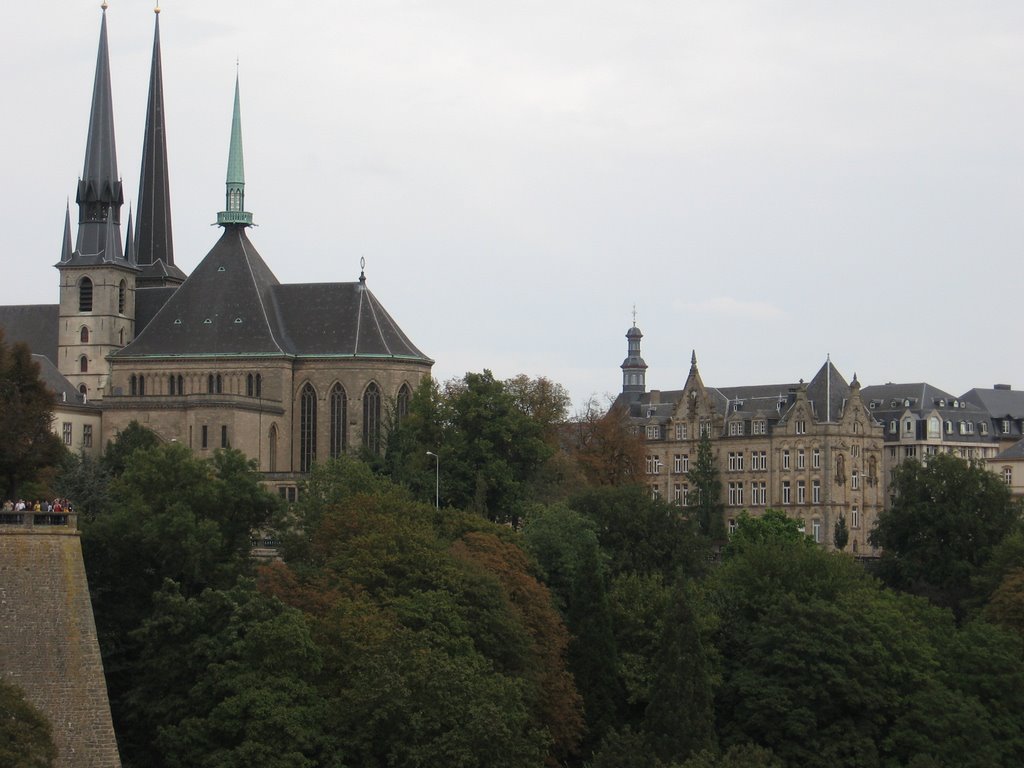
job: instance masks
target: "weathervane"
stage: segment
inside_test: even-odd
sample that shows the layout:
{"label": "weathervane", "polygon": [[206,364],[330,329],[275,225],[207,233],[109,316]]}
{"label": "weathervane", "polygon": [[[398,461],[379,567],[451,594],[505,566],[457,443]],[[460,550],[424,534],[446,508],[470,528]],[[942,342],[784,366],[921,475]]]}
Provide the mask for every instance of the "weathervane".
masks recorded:
{"label": "weathervane", "polygon": [[634,303],[632,311],[633,322],[634,328],[636,325],[637,313],[636,306]]}

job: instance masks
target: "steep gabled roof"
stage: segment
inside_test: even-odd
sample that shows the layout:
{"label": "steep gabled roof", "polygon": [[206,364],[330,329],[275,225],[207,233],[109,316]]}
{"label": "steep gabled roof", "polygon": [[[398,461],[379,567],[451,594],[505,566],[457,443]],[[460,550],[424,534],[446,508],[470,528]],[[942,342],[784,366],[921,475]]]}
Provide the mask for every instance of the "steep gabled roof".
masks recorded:
{"label": "steep gabled roof", "polygon": [[976,405],[988,411],[993,418],[1007,418],[1017,419],[1024,418],[1024,391],[1015,391],[1011,389],[1002,387],[993,389],[981,388],[974,388],[963,395],[963,399]]}
{"label": "steep gabled roof", "polygon": [[114,353],[114,357],[153,356],[242,356],[288,354],[281,343],[278,321],[270,292],[279,282],[247,237],[243,227],[228,226],[210,252],[129,345]]}
{"label": "steep gabled roof", "polygon": [[837,422],[842,414],[846,402],[850,394],[850,386],[828,358],[821,368],[813,378],[807,388],[807,398],[813,405],[815,418],[821,422]]}

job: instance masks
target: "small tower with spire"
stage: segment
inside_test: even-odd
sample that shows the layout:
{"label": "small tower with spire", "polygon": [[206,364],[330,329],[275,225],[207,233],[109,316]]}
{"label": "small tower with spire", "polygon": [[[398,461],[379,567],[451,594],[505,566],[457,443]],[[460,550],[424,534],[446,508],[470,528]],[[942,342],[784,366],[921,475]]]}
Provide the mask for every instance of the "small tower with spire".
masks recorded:
{"label": "small tower with spire", "polygon": [[137,268],[125,255],[120,234],[120,213],[123,202],[122,183],[117,170],[105,2],[103,8],[83,174],[77,184],[78,232],[74,248],[70,248],[70,214],[66,212],[60,262],[56,266],[61,275],[58,336],[58,369],[87,397],[101,399],[109,378],[107,355],[131,340],[134,327],[134,299]]}
{"label": "small tower with spire", "polygon": [[627,346],[627,356],[620,366],[623,372],[623,380],[622,392],[640,394],[646,392],[646,384],[645,380],[647,365],[641,356],[641,341],[644,336],[636,324],[636,311],[634,307],[633,316],[633,326],[626,332]]}
{"label": "small tower with spire", "polygon": [[252,226],[252,214],[244,210],[244,190],[245,186],[244,163],[241,128],[239,79],[236,71],[236,79],[226,182],[226,209],[218,213],[217,224],[221,226]]}

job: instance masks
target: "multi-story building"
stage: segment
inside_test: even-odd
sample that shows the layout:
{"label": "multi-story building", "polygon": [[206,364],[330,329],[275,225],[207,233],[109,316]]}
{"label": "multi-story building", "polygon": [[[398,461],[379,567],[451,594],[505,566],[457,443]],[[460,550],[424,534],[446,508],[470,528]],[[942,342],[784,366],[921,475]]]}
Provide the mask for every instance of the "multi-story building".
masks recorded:
{"label": "multi-story building", "polygon": [[994,457],[999,451],[998,444],[992,433],[990,414],[984,408],[965,398],[958,398],[929,384],[920,382],[907,384],[890,383],[865,387],[861,394],[870,412],[883,425],[885,442],[884,469],[888,479],[897,465],[908,459],[924,462],[937,453],[949,453],[968,460],[984,461]]}
{"label": "multi-story building", "polygon": [[828,358],[810,382],[711,388],[703,383],[694,352],[689,374],[681,390],[646,390],[647,366],[640,353],[642,334],[635,325],[627,332],[628,356],[622,365],[623,387],[616,403],[627,408],[635,428],[645,435],[647,484],[652,495],[688,507],[694,489],[689,479],[701,435],[709,435],[722,486],[726,526],[733,528],[740,513],[762,514],[769,506],[803,522],[807,534],[823,545],[832,546],[834,528],[840,516],[845,517],[850,536],[847,550],[864,557],[876,554],[867,537],[885,502],[885,476],[882,470],[883,429],[863,403],[857,378],[848,384]]}
{"label": "multi-story building", "polygon": [[963,395],[962,400],[977,406],[986,411],[990,418],[990,433],[997,442],[1000,452],[1008,449],[1024,438],[1024,391],[1014,391],[1009,384],[997,384],[992,389],[976,388],[972,389]]}

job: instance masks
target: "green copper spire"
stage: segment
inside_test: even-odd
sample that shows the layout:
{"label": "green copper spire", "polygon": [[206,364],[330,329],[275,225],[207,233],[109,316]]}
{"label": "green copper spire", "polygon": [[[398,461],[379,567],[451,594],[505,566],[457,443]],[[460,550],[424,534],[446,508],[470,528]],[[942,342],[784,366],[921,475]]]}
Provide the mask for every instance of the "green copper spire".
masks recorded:
{"label": "green copper spire", "polygon": [[226,184],[226,209],[218,214],[217,223],[222,226],[235,225],[252,226],[252,214],[244,210],[244,163],[241,132],[239,82],[237,74],[236,79]]}

